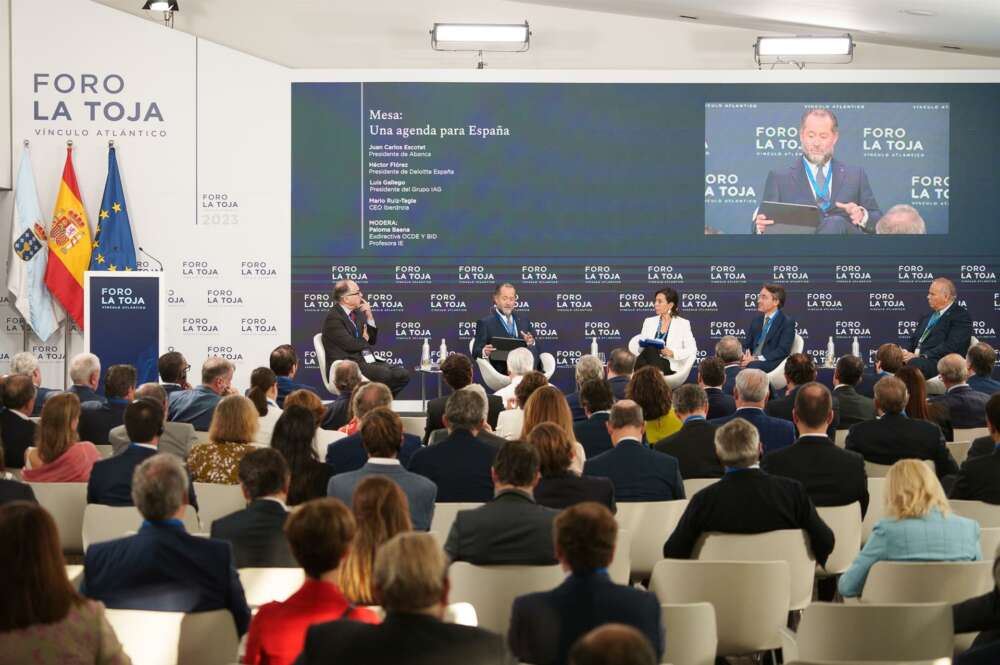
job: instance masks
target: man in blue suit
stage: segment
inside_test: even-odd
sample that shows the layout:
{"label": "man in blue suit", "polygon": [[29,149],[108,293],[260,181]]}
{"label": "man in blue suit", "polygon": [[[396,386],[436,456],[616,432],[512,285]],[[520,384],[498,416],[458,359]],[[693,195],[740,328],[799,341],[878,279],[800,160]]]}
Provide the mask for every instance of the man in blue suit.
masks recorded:
{"label": "man in blue suit", "polygon": [[[808,205],[817,205],[823,221],[816,230],[816,234],[842,234],[873,233],[882,214],[863,168],[846,165],[833,158],[833,151],[839,137],[837,117],[829,109],[815,108],[804,112],[800,125],[800,139],[802,154],[788,169],[769,172],[761,199],[762,203],[766,201]],[[758,213],[750,230],[762,235],[774,221]]]}
{"label": "man in blue suit", "polygon": [[618,527],[614,517],[606,507],[592,502],[585,502],[566,509],[557,516],[554,523],[555,554],[563,568],[571,573],[562,584],[550,591],[529,594],[516,598],[513,605],[508,640],[511,650],[518,660],[543,665],[566,662],[570,648],[580,637],[596,627],[610,623],[630,625],[643,633],[653,646],[659,659],[663,654],[663,646],[659,602],[653,593],[614,583],[609,579],[607,569],[613,558]]}
{"label": "man in blue suit", "polygon": [[132,499],[145,520],[136,535],[91,545],[85,554],[84,575],[81,592],[84,596],[100,601],[108,608],[184,612],[197,612],[224,609],[231,611],[239,636],[246,633],[251,615],[233,560],[231,548],[226,542],[191,535],[186,532],[181,521],[185,511],[187,476],[179,458],[169,454],[158,454],[146,460],[136,469],[132,484]]}
{"label": "man in blue suit", "polygon": [[76,394],[82,404],[87,402],[94,401],[103,403],[107,400],[97,392],[100,381],[101,366],[99,358],[95,354],[89,353],[79,353],[70,360],[70,378],[73,383],[68,390]]}
{"label": "man in blue suit", "polygon": [[309,390],[319,395],[319,391],[308,385],[295,382],[294,378],[299,367],[295,348],[290,344],[283,344],[272,350],[269,359],[270,369],[275,373],[277,381],[277,397],[276,402],[279,408],[283,408],[285,397],[296,390],[301,389]]}
{"label": "man in blue suit", "polygon": [[948,423],[951,429],[960,428],[964,429],[986,427],[986,404],[991,396],[975,390],[966,382],[967,374],[966,360],[960,354],[949,354],[937,362],[938,372],[946,390],[945,394],[929,398],[931,403],[944,405],[948,412]]}
{"label": "man in blue suit", "polygon": [[768,283],[763,285],[757,300],[757,310],[760,314],[751,321],[744,343],[744,353],[740,363],[743,368],[756,368],[768,372],[776,368],[791,352],[795,334],[795,321],[784,314],[783,309],[786,299],[786,291],[781,285]]}
{"label": "man in blue suit", "polygon": [[793,444],[796,437],[793,423],[785,420],[767,415],[764,410],[769,392],[769,384],[767,376],[761,369],[744,369],[737,377],[734,394],[737,410],[733,415],[708,421],[713,425],[720,426],[736,418],[743,418],[752,424],[758,431],[764,453],[769,453]]}
{"label": "man in blue suit", "polygon": [[[368,458],[368,453],[364,444],[362,433],[360,429],[354,434],[334,442],[328,446],[325,460],[334,470],[334,475],[357,470],[364,466]],[[360,423],[368,413],[379,407],[391,408],[393,400],[391,390],[384,383],[370,382],[358,388],[354,401],[354,414]],[[414,453],[422,447],[420,437],[412,434],[404,434],[398,457],[401,464],[408,468],[410,460]]]}
{"label": "man in blue suit", "polygon": [[970,374],[968,378],[968,385],[976,391],[991,395],[1000,391],[1000,382],[992,378],[992,374],[996,361],[997,355],[995,350],[988,343],[980,342],[970,348],[966,357]]}
{"label": "man in blue suit", "polygon": [[169,394],[169,421],[191,423],[197,431],[208,431],[216,406],[223,397],[239,393],[231,386],[235,367],[229,360],[219,357],[209,357],[202,365],[202,384],[189,390],[176,391]]}
{"label": "man in blue suit", "polygon": [[126,406],[134,399],[137,375],[136,367],[126,364],[116,364],[108,368],[105,377],[105,388],[106,402],[87,402],[82,404],[78,430],[80,439],[96,444],[105,445],[110,443],[109,432],[115,427],[122,425]]}
{"label": "man in blue suit", "polygon": [[743,368],[742,362],[743,356],[743,347],[741,341],[733,335],[723,336],[715,345],[715,357],[722,362],[723,381],[719,385],[723,394],[732,397],[736,377]]}
{"label": "man in blue suit", "polygon": [[972,320],[966,308],[956,303],[957,291],[953,282],[946,278],[937,278],[931,282],[926,299],[932,310],[922,317],[909,341],[908,350],[903,350],[903,362],[918,368],[924,373],[925,378],[929,379],[937,374],[937,362],[947,354],[956,353],[965,356],[969,349],[972,333]]}
{"label": "man in blue suit", "polygon": [[500,373],[507,375],[506,363],[493,357],[494,347],[491,342],[495,337],[522,338],[538,360],[539,354],[533,326],[527,318],[518,315],[515,311],[517,304],[517,290],[511,283],[502,283],[495,288],[493,297],[494,307],[489,316],[477,322],[475,337],[472,353],[472,359],[487,358]]}
{"label": "man in blue suit", "polygon": [[615,499],[619,502],[667,501],[686,498],[677,460],[672,456],[654,451],[643,445],[642,440],[645,426],[641,407],[632,400],[620,400],[612,407],[607,426],[614,448],[586,461],[583,475],[606,477],[615,485]]}

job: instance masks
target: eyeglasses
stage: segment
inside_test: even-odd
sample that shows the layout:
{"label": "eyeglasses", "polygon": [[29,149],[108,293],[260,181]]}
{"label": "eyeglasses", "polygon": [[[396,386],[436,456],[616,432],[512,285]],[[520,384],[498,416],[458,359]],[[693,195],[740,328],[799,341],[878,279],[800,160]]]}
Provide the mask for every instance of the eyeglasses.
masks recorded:
{"label": "eyeglasses", "polygon": [[192,366],[189,364],[187,364],[183,370],[185,373],[191,370]]}

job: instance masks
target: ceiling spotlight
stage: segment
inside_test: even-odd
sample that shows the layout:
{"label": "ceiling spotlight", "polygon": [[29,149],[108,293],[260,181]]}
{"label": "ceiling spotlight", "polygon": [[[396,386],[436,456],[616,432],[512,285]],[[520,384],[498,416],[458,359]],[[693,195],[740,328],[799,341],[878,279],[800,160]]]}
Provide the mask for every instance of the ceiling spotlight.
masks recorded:
{"label": "ceiling spotlight", "polygon": [[836,36],[759,37],[754,45],[754,57],[759,67],[764,65],[793,64],[802,70],[806,63],[845,64],[852,62],[854,43],[850,34]]}
{"label": "ceiling spotlight", "polygon": [[164,23],[167,27],[173,28],[174,17],[174,13],[179,11],[179,4],[178,0],[146,0],[142,9],[148,11],[162,11]]}
{"label": "ceiling spotlight", "polygon": [[479,56],[478,69],[486,67],[481,57],[484,52],[523,52],[529,50],[531,34],[527,20],[522,24],[478,24],[456,23],[435,23],[430,31],[432,49],[439,51],[458,51],[477,52]]}

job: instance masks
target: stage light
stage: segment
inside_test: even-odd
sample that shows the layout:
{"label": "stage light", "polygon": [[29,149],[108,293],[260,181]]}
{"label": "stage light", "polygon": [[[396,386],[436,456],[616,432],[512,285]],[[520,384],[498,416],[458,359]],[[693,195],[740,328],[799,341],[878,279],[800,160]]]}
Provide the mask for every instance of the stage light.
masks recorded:
{"label": "stage light", "polygon": [[164,25],[173,29],[174,21],[174,13],[179,11],[179,4],[178,0],[146,0],[142,9],[148,11],[159,11],[163,12],[163,17]]}
{"label": "stage light", "polygon": [[854,43],[850,34],[834,36],[758,37],[754,45],[754,57],[759,67],[768,64],[794,64],[801,69],[808,63],[845,64],[853,60]]}
{"label": "stage light", "polygon": [[431,31],[431,43],[434,50],[459,51],[518,52],[528,50],[530,43],[530,32],[527,20],[522,24],[474,24],[452,23],[435,23]]}

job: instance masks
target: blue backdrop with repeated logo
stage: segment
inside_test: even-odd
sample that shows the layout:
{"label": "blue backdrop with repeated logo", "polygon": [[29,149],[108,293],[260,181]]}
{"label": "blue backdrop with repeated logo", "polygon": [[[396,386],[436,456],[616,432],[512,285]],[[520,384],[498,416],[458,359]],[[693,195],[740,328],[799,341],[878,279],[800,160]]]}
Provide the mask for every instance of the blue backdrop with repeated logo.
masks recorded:
{"label": "blue backdrop with repeated logo", "polygon": [[113,364],[131,364],[137,368],[137,385],[147,382],[158,382],[157,359],[160,354],[161,335],[160,322],[160,273],[120,272],[88,272],[89,288],[89,301],[85,317],[87,350],[100,358],[102,368],[101,387],[103,391],[104,371]]}

